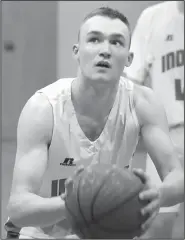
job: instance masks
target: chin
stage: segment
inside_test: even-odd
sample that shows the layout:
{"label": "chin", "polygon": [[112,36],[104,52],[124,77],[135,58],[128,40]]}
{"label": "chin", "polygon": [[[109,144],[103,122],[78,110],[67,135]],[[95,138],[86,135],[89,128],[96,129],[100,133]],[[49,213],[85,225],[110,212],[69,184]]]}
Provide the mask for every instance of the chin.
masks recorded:
{"label": "chin", "polygon": [[111,78],[112,79],[108,74],[97,74],[91,77],[92,81],[100,82],[104,83],[102,82],[111,82]]}

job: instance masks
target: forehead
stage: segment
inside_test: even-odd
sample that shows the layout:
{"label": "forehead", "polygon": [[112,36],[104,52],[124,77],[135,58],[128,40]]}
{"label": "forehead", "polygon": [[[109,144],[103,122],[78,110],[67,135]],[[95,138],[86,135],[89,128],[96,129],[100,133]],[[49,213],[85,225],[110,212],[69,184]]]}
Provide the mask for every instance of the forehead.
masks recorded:
{"label": "forehead", "polygon": [[86,21],[81,27],[81,33],[84,37],[85,36],[89,33],[95,31],[101,32],[101,33],[110,36],[108,35],[115,34],[121,34],[125,37],[129,36],[129,30],[126,24],[119,19],[118,18],[114,19],[109,18],[105,16],[94,16]]}

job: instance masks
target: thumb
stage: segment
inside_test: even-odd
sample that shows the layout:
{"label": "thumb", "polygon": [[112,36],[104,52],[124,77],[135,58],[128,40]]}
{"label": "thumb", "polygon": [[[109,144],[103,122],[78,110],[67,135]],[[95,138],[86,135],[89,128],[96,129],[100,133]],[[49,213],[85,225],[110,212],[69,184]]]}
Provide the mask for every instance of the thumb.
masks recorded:
{"label": "thumb", "polygon": [[140,179],[144,184],[149,182],[150,180],[149,176],[141,169],[134,169],[132,170],[135,175],[140,178]]}

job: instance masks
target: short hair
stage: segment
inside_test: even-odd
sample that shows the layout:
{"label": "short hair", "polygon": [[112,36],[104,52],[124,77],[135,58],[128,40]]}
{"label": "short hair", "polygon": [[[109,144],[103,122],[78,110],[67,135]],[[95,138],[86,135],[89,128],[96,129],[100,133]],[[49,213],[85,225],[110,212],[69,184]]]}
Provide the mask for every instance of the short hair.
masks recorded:
{"label": "short hair", "polygon": [[[103,16],[107,17],[111,19],[120,19],[128,28],[131,34],[131,30],[129,22],[126,16],[122,13],[117,10],[113,9],[109,7],[101,7],[96,9],[91,12],[83,19],[82,24],[83,26],[83,23],[87,21],[89,19],[95,16]],[[80,38],[80,29],[78,35],[78,41]]]}

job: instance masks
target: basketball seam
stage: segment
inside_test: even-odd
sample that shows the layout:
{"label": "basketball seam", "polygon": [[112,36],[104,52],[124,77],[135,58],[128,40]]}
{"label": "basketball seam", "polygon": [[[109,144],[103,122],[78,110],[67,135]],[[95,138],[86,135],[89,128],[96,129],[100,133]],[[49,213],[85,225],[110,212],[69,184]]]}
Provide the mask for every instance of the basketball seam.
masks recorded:
{"label": "basketball seam", "polygon": [[100,186],[97,190],[97,191],[92,200],[91,207],[91,217],[92,221],[91,222],[95,221],[94,220],[94,208],[95,202],[97,198],[99,193],[107,180],[107,178],[108,178],[110,173],[106,176],[105,177]]}
{"label": "basketball seam", "polygon": [[[125,233],[127,234],[132,233],[133,230],[131,228],[130,230],[126,229],[115,229],[110,227],[102,226],[99,222],[100,220],[108,215],[118,208],[123,202],[119,204],[119,206],[106,213],[106,214],[102,216],[103,217],[91,222],[90,224],[96,224],[99,229],[104,231],[108,233],[110,232],[111,233],[119,233],[117,234]],[[130,200],[136,196],[137,195],[133,196],[127,199],[127,201],[123,203],[129,202],[128,201]],[[140,230],[140,226],[136,228],[135,227],[134,232],[135,232],[139,230]],[[142,232],[141,233],[142,235]]]}
{"label": "basketball seam", "polygon": [[[125,233],[123,232],[130,233],[131,231],[132,230],[114,229],[105,227],[107,226],[103,226],[98,222],[101,220],[105,217],[107,216],[118,209],[122,204],[126,203],[137,195],[135,193],[133,194],[125,200],[119,203],[119,205],[113,208],[107,212],[100,214],[100,215],[95,221],[94,216],[94,208],[97,198],[100,193],[101,190],[110,176],[111,170],[107,175],[103,181],[101,185],[96,192],[95,196],[93,198],[91,205],[91,221],[88,222],[85,217],[80,203],[81,195],[80,187],[82,178],[82,174],[80,177],[79,182],[77,189],[77,202],[79,209],[80,213],[82,216],[85,226],[84,226],[80,224],[77,224],[77,226],[83,236],[84,237],[85,237],[84,233],[82,231],[84,228],[86,225],[86,227],[91,235],[91,239],[92,238],[94,234],[92,234],[91,228],[92,224],[96,224],[98,228],[103,230],[107,232],[112,232]],[[66,204],[67,209],[74,217],[76,220],[76,217]],[[134,229],[136,230],[136,231],[140,229],[138,228]],[[76,222],[78,222],[77,220]],[[81,225],[81,227],[79,226]]]}
{"label": "basketball seam", "polygon": [[[101,219],[110,214],[114,211],[118,209],[123,203],[127,203],[129,201],[134,197],[136,196],[136,193],[133,193],[132,195],[125,200],[119,203],[118,205],[107,212],[102,213],[97,219],[96,222],[100,221]],[[101,185],[103,185],[106,183],[104,182],[105,183]],[[106,179],[107,181],[107,178]]]}
{"label": "basketball seam", "polygon": [[[79,183],[77,189],[77,199],[79,210],[81,214],[87,229],[89,229],[89,225],[83,213],[80,202],[80,187],[79,186],[81,185],[81,181],[82,177],[83,174],[81,174],[79,181]],[[84,238],[85,236],[85,235],[82,231],[82,230],[84,228],[80,229],[83,236]]]}
{"label": "basketball seam", "polygon": [[[88,230],[92,224],[96,224],[98,228],[107,232],[111,232],[115,233],[116,232],[120,234],[123,233],[128,233],[132,232],[132,230],[120,229],[115,229],[108,227],[103,226],[98,222],[103,218],[107,216],[118,209],[124,202],[124,204],[126,203],[132,199],[132,198],[136,197],[136,195],[133,191],[132,195],[125,200],[120,203],[119,204],[119,205],[110,210],[109,211],[102,214],[101,214],[99,218],[95,220],[93,210],[92,212],[93,218],[89,225]],[[91,207],[92,211],[94,208],[95,202],[101,190],[105,184],[108,179],[109,175],[110,177],[111,170],[107,175],[100,187],[96,193],[96,195],[93,200],[93,207]],[[135,231],[139,230],[141,228],[136,228]]]}
{"label": "basketball seam", "polygon": [[79,230],[83,237],[84,237],[84,233],[82,232],[82,228],[80,227],[81,223],[80,225],[79,221],[76,220],[76,216],[75,215],[69,208],[67,202],[65,202],[65,206],[68,212],[72,215],[75,220],[75,222],[76,224],[79,229]]}
{"label": "basketball seam", "polygon": [[69,209],[67,202],[65,202],[65,207],[70,214],[75,218],[76,218],[75,214]]}
{"label": "basketball seam", "polygon": [[67,204],[68,203],[65,203],[65,207],[66,209],[72,216],[75,220],[75,222],[77,226],[78,228],[79,226],[79,224],[77,220],[76,222],[76,217],[74,213],[70,210]]}
{"label": "basketball seam", "polygon": [[[101,218],[97,219],[95,223],[97,224],[100,229],[105,230],[108,232],[110,231],[113,232],[117,232],[119,233],[126,232],[128,233],[132,231],[133,230],[123,229],[115,229],[101,225],[99,222],[101,219],[99,219]],[[108,211],[103,217],[102,215],[103,219],[105,217],[110,213],[112,213],[112,209],[109,213]],[[136,195],[128,199],[128,201],[124,202],[125,203],[127,202],[136,196]],[[117,209],[117,207],[113,209],[113,211]],[[135,229],[136,231],[140,229],[138,228]],[[120,203],[118,207],[122,204],[123,202],[121,203]]]}
{"label": "basketball seam", "polygon": [[[123,233],[129,233],[133,232],[133,231],[131,228],[130,230],[126,229],[116,229],[108,227],[103,226],[98,223],[97,222],[97,226],[98,228],[107,232],[116,233],[120,233],[118,234]],[[139,230],[141,228],[137,227],[139,228],[135,228],[134,231],[135,231]]]}

